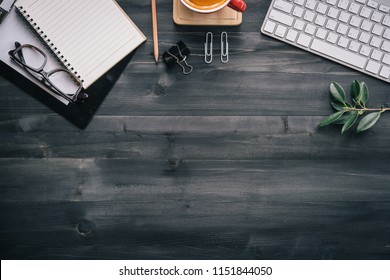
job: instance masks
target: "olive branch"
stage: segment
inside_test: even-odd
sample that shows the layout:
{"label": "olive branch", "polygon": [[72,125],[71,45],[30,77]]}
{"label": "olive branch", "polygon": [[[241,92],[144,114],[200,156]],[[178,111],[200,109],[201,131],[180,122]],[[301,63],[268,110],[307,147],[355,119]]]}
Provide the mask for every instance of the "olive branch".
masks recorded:
{"label": "olive branch", "polygon": [[390,110],[383,105],[379,108],[368,108],[366,105],[369,98],[369,92],[366,84],[357,80],[353,80],[352,83],[350,92],[353,105],[347,101],[345,92],[341,85],[336,82],[332,82],[330,85],[330,93],[331,105],[336,112],[326,117],[320,122],[319,127],[323,127],[332,124],[342,125],[341,133],[343,133],[352,127],[358,120],[362,116],[367,113],[360,121],[357,127],[357,133],[367,130],[376,124],[383,113]]}

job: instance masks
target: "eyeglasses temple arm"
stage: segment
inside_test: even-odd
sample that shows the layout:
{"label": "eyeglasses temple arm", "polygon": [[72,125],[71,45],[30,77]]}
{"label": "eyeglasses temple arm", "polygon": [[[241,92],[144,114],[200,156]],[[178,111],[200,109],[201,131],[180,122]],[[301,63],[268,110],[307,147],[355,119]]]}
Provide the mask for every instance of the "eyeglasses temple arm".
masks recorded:
{"label": "eyeglasses temple arm", "polygon": [[[26,62],[24,58],[22,50],[20,50],[17,52],[21,61],[25,64],[26,64]],[[16,41],[15,44],[16,49],[20,47],[21,45],[20,43]]]}

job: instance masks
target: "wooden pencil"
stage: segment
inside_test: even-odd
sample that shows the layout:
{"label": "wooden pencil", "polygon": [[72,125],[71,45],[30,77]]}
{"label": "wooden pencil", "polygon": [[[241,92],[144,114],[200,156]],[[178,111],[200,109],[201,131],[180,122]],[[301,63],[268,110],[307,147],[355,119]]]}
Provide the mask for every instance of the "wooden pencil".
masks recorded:
{"label": "wooden pencil", "polygon": [[156,0],[151,0],[152,19],[153,37],[153,47],[154,57],[157,64],[158,62],[159,55],[158,42],[158,36],[157,19],[157,15]]}

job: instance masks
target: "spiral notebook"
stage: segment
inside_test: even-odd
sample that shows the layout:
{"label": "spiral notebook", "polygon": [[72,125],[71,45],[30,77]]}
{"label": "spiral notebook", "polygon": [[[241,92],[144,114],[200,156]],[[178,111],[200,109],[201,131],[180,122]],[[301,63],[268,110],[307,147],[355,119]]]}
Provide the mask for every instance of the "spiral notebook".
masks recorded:
{"label": "spiral notebook", "polygon": [[95,0],[91,1],[69,0],[17,0],[15,5],[18,12],[58,59],[67,68],[80,78],[85,89],[88,87],[147,39],[134,23],[114,0]]}

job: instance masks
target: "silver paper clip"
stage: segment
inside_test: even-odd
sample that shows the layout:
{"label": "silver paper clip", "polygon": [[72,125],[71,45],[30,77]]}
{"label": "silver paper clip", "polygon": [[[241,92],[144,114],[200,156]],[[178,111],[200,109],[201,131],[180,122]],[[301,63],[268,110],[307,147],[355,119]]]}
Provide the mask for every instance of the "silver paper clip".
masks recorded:
{"label": "silver paper clip", "polygon": [[229,54],[228,41],[228,37],[226,32],[222,32],[221,35],[221,62],[223,63],[227,63],[229,60]]}
{"label": "silver paper clip", "polygon": [[212,62],[213,56],[213,35],[211,32],[207,32],[209,33],[206,33],[206,40],[204,46],[205,62],[209,64],[210,63]]}

